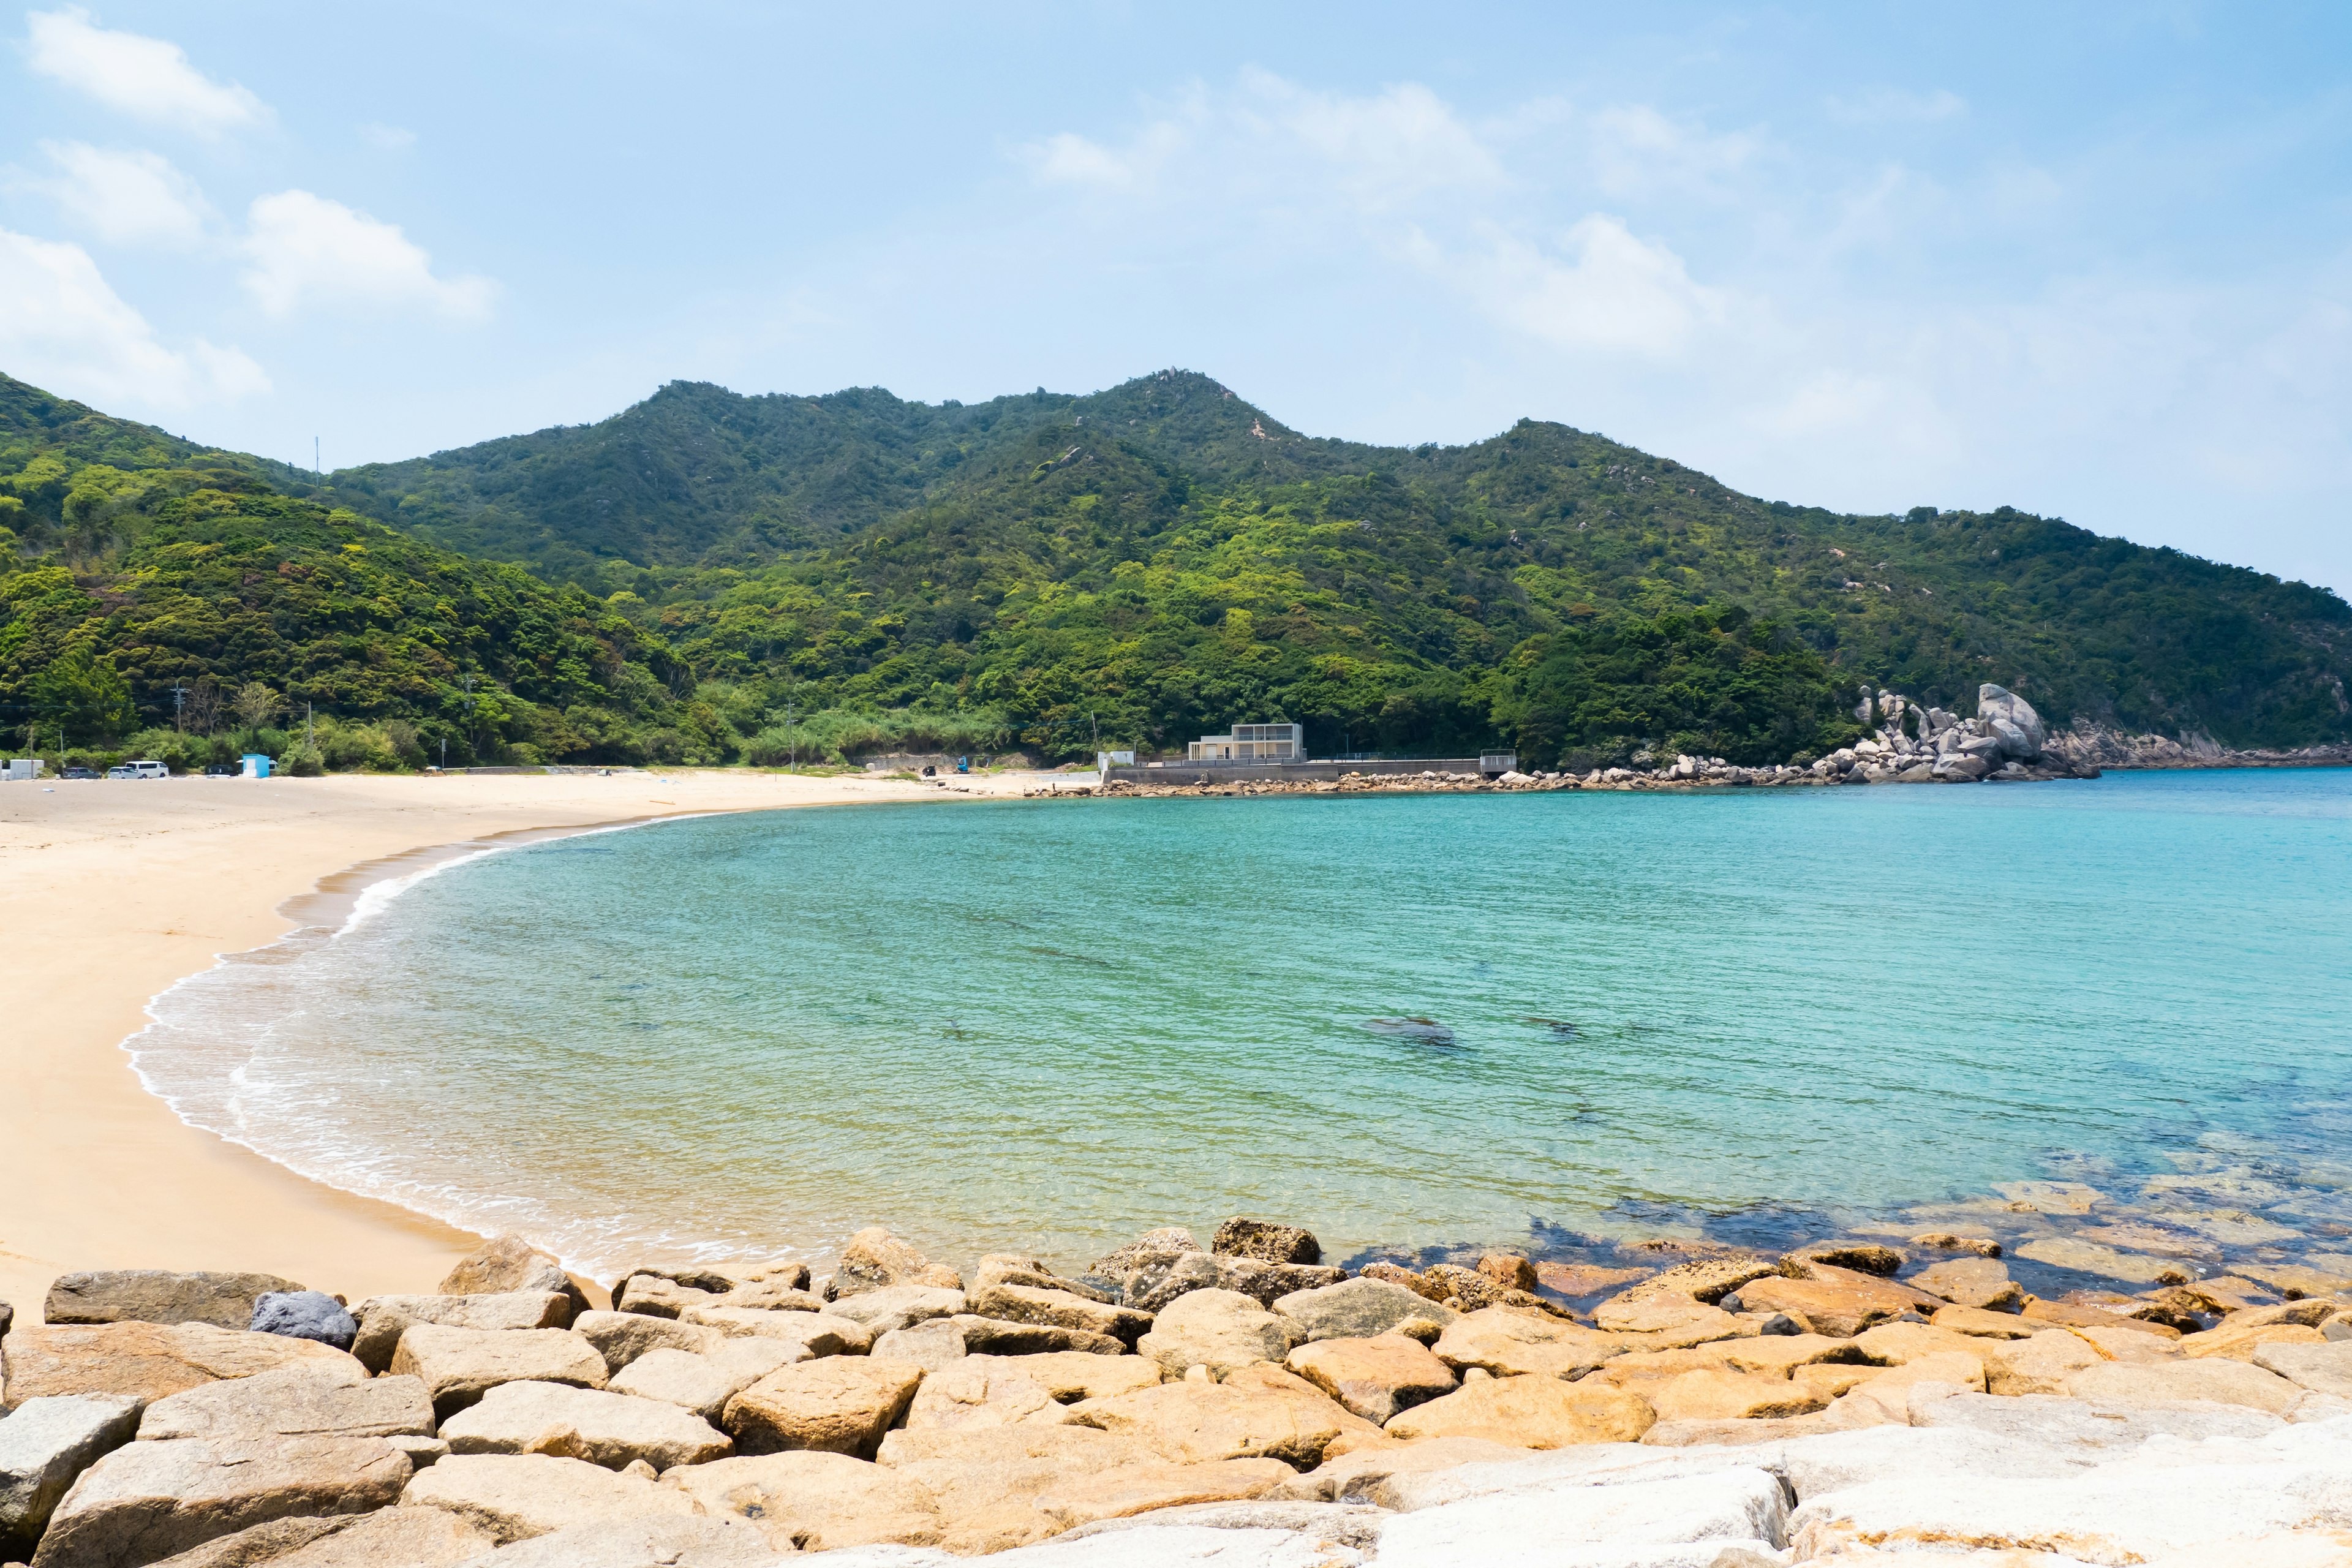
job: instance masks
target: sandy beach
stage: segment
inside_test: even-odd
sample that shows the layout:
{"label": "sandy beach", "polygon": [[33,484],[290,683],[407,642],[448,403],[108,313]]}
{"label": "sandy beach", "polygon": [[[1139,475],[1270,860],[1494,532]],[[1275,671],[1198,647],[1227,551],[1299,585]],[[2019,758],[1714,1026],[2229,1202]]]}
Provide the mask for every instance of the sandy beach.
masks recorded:
{"label": "sandy beach", "polygon": [[334,1191],[183,1122],[141,1086],[121,1043],[144,1026],[147,1001],[222,953],[255,949],[333,910],[388,859],[488,837],[716,811],[1015,795],[1046,782],[1038,774],[984,775],[940,786],[883,779],[711,771],[611,775],[340,776],[316,779],[0,783],[0,994],[9,1000],[0,1075],[0,1297],[35,1321],[49,1280],[65,1270],[110,1268],[259,1269],[355,1298],[436,1279],[477,1239],[402,1209]]}

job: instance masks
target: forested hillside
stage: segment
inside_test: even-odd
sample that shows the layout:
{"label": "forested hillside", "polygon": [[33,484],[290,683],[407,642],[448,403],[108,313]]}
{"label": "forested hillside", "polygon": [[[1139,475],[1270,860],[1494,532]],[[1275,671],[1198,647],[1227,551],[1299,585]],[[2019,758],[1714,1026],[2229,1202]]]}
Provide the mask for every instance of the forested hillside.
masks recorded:
{"label": "forested hillside", "polygon": [[[1202,376],[1169,372],[1084,398],[1036,393],[974,405],[908,404],[878,390],[756,398],[681,383],[614,418],[327,478],[214,452],[0,382],[0,501],[20,569],[0,582],[0,712],[38,711],[40,672],[59,657],[117,671],[142,723],[162,714],[173,683],[268,681],[354,722],[404,723],[433,743],[467,720],[465,677],[501,719],[457,737],[469,753],[606,760],[768,760],[901,744],[1081,753],[1094,739],[1156,750],[1252,718],[1305,721],[1313,749],[1444,753],[1515,744],[1530,763],[1588,764],[1654,747],[1769,762],[1826,749],[1851,735],[1853,687],[1888,685],[1967,712],[1982,679],[2021,689],[2058,724],[2078,716],[2252,745],[2352,739],[2344,688],[2352,609],[2334,595],[2009,511],[1852,517],[1746,498],[1680,466],[1564,426],[1529,422],[1468,447],[1383,448],[1301,437]],[[307,598],[280,592],[305,571],[327,584]],[[71,590],[83,610],[29,610]],[[155,626],[213,628],[176,644]]]}

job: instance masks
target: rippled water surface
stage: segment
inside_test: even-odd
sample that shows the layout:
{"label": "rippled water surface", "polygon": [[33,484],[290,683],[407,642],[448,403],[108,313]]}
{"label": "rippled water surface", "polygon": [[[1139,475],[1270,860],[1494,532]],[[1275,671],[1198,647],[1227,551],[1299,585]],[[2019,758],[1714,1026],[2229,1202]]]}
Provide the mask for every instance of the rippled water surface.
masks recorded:
{"label": "rippled water surface", "polygon": [[661,1253],[816,1251],[877,1220],[942,1250],[1034,1249],[1076,1265],[1143,1227],[1253,1211],[1311,1224],[1334,1256],[1377,1245],[1535,1244],[1568,1232],[1629,1236],[1746,1210],[1888,1208],[2052,1173],[2162,1171],[2224,1148],[2325,1207],[2352,1181],[2352,772],[2117,774],[2094,784],[1707,793],[1006,803],[809,809],[690,820],[490,854],[425,879],[340,936],[236,960],[162,998],[139,1066],[185,1115],[312,1174],[475,1226],[524,1228],[597,1272]]}

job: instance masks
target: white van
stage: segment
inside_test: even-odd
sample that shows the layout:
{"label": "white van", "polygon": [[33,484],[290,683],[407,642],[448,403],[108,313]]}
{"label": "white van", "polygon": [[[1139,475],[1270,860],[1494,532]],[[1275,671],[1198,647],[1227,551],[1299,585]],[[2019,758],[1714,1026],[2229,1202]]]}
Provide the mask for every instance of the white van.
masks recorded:
{"label": "white van", "polygon": [[107,776],[110,779],[162,779],[170,777],[168,765],[157,760],[139,760],[123,763],[110,770]]}

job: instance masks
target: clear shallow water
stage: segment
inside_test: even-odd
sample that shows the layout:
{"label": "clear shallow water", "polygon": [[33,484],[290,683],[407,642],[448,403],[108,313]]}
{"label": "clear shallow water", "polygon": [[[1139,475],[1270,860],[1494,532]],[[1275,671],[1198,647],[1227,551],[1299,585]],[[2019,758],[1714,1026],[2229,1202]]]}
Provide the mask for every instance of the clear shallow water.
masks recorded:
{"label": "clear shallow water", "polygon": [[480,1228],[520,1227],[598,1274],[655,1257],[825,1250],[860,1225],[882,1222],[947,1254],[1034,1249],[1075,1267],[1146,1226],[1255,1212],[1309,1224],[1335,1257],[1374,1247],[1534,1246],[1810,1211],[1880,1212],[2047,1173],[2108,1175],[2252,1161],[2292,1211],[2336,1214],[2352,1180],[2352,772],[2142,773],[2043,786],[856,806],[701,818],[483,856],[370,902],[345,933],[235,959],[160,998],[138,1065],[183,1115],[318,1177]]}

